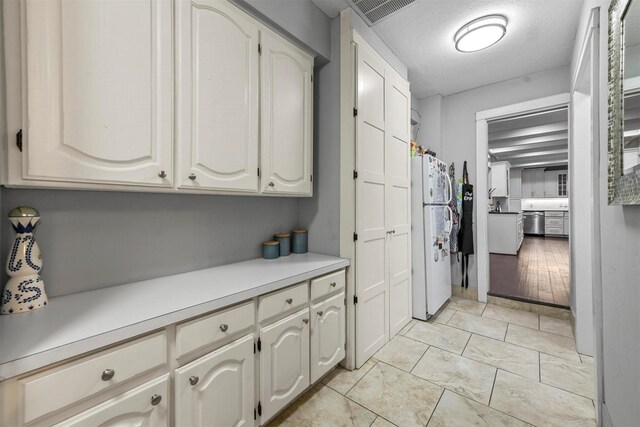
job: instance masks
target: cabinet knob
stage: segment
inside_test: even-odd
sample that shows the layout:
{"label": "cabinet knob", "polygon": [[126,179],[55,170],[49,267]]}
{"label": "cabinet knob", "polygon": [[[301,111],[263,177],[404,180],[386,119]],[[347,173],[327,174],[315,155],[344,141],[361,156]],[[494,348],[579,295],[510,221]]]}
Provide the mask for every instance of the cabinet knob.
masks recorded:
{"label": "cabinet knob", "polygon": [[195,386],[199,381],[199,377],[197,376],[190,376],[189,378],[189,382],[191,386]]}
{"label": "cabinet knob", "polygon": [[274,182],[269,182],[268,186],[271,187],[275,187],[275,186]]}
{"label": "cabinet knob", "polygon": [[226,332],[228,329],[228,324],[222,324],[220,325],[220,329],[222,332]]}
{"label": "cabinet knob", "polygon": [[291,305],[293,303],[293,299],[291,298],[287,298],[286,301],[286,303]]}
{"label": "cabinet knob", "polygon": [[306,324],[310,323],[309,322],[309,319],[305,318],[304,320],[303,318],[303,323]]}
{"label": "cabinet knob", "polygon": [[318,311],[317,314],[318,316],[322,316],[323,315],[323,311],[321,310],[322,311]]}
{"label": "cabinet knob", "polygon": [[195,173],[191,173],[188,177],[190,180],[195,181],[196,179],[196,175]]}
{"label": "cabinet knob", "polygon": [[331,284],[330,282],[330,287],[336,287],[337,285],[337,283],[336,282],[332,282]]}
{"label": "cabinet knob", "polygon": [[101,378],[103,381],[107,381],[111,380],[114,376],[115,375],[115,371],[112,369],[105,369],[102,374]]}
{"label": "cabinet knob", "polygon": [[161,401],[162,400],[162,396],[157,394],[153,394],[151,397],[151,403],[153,406],[157,406]]}
{"label": "cabinet knob", "polygon": [[158,173],[158,176],[163,179],[167,177],[167,175],[166,171],[163,170]]}

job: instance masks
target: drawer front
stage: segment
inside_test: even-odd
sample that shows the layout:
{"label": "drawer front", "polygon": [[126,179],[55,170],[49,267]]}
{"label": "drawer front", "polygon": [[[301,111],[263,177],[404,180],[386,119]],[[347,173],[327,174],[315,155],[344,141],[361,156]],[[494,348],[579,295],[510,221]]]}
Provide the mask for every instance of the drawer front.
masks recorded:
{"label": "drawer front", "polygon": [[147,383],[128,391],[60,423],[54,427],[73,427],[119,425],[142,425],[160,427],[169,425],[169,373]]}
{"label": "drawer front", "polygon": [[67,364],[53,370],[19,380],[21,416],[24,422],[28,423],[54,411],[64,408],[86,398],[109,389],[142,374],[167,363],[167,354],[166,333],[163,331],[146,337]]}
{"label": "drawer front", "polygon": [[555,227],[545,227],[545,234],[548,235],[563,235],[563,228],[562,226],[558,227],[554,226]]}
{"label": "drawer front", "polygon": [[345,270],[342,270],[311,280],[311,296],[312,302],[330,295],[341,291],[345,289]]}
{"label": "drawer front", "polygon": [[251,330],[255,324],[255,310],[254,302],[252,301],[247,303],[219,312],[189,321],[178,325],[176,329],[176,355],[178,358],[196,350],[204,347],[225,341],[234,336],[238,336],[246,331]]}
{"label": "drawer front", "polygon": [[309,299],[308,282],[305,282],[298,285],[293,286],[283,290],[264,296],[259,299],[259,321],[262,322],[289,314],[308,304]]}
{"label": "drawer front", "polygon": [[553,217],[551,218],[546,218],[545,221],[545,227],[562,227],[563,225],[563,221],[564,221],[563,217]]}
{"label": "drawer front", "polygon": [[564,216],[564,212],[560,211],[554,211],[552,212],[545,212],[545,217],[562,217]]}

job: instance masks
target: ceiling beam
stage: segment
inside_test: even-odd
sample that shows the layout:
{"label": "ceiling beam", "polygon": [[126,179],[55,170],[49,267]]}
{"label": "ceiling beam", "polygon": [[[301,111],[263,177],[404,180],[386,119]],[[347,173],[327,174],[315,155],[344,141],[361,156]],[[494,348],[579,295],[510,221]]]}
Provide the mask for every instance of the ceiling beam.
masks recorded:
{"label": "ceiling beam", "polygon": [[506,154],[495,156],[503,160],[516,159],[523,158],[523,159],[535,157],[541,157],[559,155],[568,155],[568,149],[561,149],[540,151],[536,151],[514,154],[506,153]]}
{"label": "ceiling beam", "polygon": [[554,147],[568,147],[568,132],[565,132],[554,135],[528,138],[505,142],[489,142],[489,151],[493,154],[515,151],[531,150],[532,149]]}
{"label": "ceiling beam", "polygon": [[512,167],[522,168],[535,167],[543,167],[550,166],[563,165],[568,164],[568,159],[560,159],[558,160],[540,161],[536,162],[516,163],[512,164]]}
{"label": "ceiling beam", "polygon": [[539,136],[551,135],[564,132],[565,134],[568,129],[568,122],[558,122],[560,123],[555,123],[537,126],[528,127],[505,131],[495,132],[489,134],[489,143],[493,142],[511,140]]}

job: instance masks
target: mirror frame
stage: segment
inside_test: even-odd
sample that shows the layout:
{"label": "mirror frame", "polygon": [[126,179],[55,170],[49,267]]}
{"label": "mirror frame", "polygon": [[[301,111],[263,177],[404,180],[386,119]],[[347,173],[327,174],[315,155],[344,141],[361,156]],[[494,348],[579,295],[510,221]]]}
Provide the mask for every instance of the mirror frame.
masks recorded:
{"label": "mirror frame", "polygon": [[624,46],[622,18],[633,0],[612,0],[609,9],[608,55],[608,186],[608,205],[640,205],[640,169],[628,174],[623,175],[622,154],[622,138],[624,127],[624,68],[623,64],[624,52]]}

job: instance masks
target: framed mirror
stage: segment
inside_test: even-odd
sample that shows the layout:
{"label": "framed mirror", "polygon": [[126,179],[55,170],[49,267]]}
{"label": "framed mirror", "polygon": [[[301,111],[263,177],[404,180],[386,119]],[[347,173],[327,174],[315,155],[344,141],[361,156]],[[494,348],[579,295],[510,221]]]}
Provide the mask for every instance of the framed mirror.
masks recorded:
{"label": "framed mirror", "polygon": [[636,205],[640,204],[640,0],[612,0],[609,11],[609,64],[608,82],[609,88],[608,171],[608,204]]}

